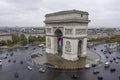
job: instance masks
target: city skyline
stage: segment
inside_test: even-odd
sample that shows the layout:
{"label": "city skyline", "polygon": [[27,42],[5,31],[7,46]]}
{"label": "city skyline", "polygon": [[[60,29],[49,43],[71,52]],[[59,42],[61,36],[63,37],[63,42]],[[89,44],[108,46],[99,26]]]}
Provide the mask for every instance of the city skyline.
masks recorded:
{"label": "city skyline", "polygon": [[89,19],[92,21],[89,23],[89,27],[119,27],[119,22],[120,18],[119,17],[120,9],[119,5],[120,1],[118,0],[105,0],[107,1],[101,0],[91,0],[93,1],[87,0],[83,0],[85,1],[79,0],[80,1],[66,0],[62,1],[56,0],[50,0],[52,1],[44,0],[35,0],[37,1],[31,0],[1,0],[0,3],[0,11],[1,9],[0,16],[0,26],[34,26],[44,26],[44,22],[43,24],[45,14],[50,13],[51,13],[64,10],[68,10],[75,9],[89,12]]}

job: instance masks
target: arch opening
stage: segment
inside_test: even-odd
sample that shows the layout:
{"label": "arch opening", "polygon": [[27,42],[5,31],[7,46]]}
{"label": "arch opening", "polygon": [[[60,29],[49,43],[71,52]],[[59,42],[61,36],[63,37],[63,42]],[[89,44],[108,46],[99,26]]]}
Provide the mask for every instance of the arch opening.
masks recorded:
{"label": "arch opening", "polygon": [[63,46],[63,36],[62,38],[63,35],[61,30],[59,29],[58,28],[55,32],[55,38],[56,36],[55,40],[56,44],[55,42],[56,46],[54,47],[57,47],[57,50],[56,50],[59,56],[62,56],[62,52],[63,48],[62,50]]}
{"label": "arch opening", "polygon": [[82,57],[81,56],[82,50],[82,40],[79,40],[78,45],[78,58]]}

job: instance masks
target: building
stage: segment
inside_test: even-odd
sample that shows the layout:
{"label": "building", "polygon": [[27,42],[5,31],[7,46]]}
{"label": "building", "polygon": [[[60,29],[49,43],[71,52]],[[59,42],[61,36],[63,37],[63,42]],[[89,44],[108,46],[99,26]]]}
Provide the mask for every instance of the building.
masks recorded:
{"label": "building", "polygon": [[44,23],[45,21],[46,27],[46,53],[48,53],[61,56],[62,57],[65,59],[74,61],[79,59],[81,57],[86,57],[87,49],[86,51],[87,39],[87,28],[88,24],[90,21],[88,18],[88,12],[81,11],[77,10],[66,10],[68,11],[63,11],[47,14],[44,16],[46,17]]}

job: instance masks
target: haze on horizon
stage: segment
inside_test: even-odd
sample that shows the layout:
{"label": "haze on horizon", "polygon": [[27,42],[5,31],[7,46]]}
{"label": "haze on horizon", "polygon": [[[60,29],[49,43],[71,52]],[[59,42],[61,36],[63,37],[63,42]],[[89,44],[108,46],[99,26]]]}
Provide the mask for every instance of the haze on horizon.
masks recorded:
{"label": "haze on horizon", "polygon": [[73,9],[85,11],[89,12],[89,19],[92,21],[89,24],[90,27],[120,27],[120,4],[120,0],[66,0],[62,1],[58,0],[0,0],[0,26],[28,26],[26,27],[33,26],[44,26],[44,22],[43,24],[45,14],[60,11],[65,10],[69,10]]}

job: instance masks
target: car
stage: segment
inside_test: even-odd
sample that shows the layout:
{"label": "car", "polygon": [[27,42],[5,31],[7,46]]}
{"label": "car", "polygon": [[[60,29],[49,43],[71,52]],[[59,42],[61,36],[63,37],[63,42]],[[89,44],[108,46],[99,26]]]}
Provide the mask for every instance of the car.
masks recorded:
{"label": "car", "polygon": [[43,47],[45,45],[43,44],[39,44],[38,47]]}
{"label": "car", "polygon": [[105,68],[106,68],[110,67],[110,63],[107,61],[105,64]]}
{"label": "car", "polygon": [[120,59],[120,56],[115,57],[118,59]]}
{"label": "car", "polygon": [[17,72],[15,72],[14,75],[15,78],[18,78],[19,76]]}
{"label": "car", "polygon": [[105,57],[108,58],[108,56]]}
{"label": "car", "polygon": [[45,69],[43,68],[39,68],[39,72],[44,73],[45,73]]}
{"label": "car", "polygon": [[97,69],[94,69],[93,72],[95,74],[97,74],[101,72]]}
{"label": "car", "polygon": [[110,60],[111,63],[114,61]]}
{"label": "car", "polygon": [[85,69],[87,69],[91,68],[91,64],[86,64],[85,67]]}
{"label": "car", "polygon": [[33,48],[34,51],[36,48]]}
{"label": "car", "polygon": [[117,63],[119,63],[119,60],[117,59],[114,61]]}
{"label": "car", "polygon": [[20,61],[20,64],[23,64],[23,61]]}
{"label": "car", "polygon": [[92,67],[96,67],[96,64],[92,64]]}
{"label": "car", "polygon": [[27,66],[27,69],[31,71],[32,69],[32,67],[31,66]]}
{"label": "car", "polygon": [[11,62],[11,59],[8,59],[8,62]]}
{"label": "car", "polygon": [[98,75],[98,80],[103,80],[103,77],[99,76]]}
{"label": "car", "polygon": [[115,72],[117,70],[115,68],[111,68],[110,70],[111,72]]}
{"label": "car", "polygon": [[80,76],[76,74],[75,74],[71,76],[73,77],[71,78],[76,79],[80,77]]}
{"label": "car", "polygon": [[16,60],[13,60],[13,63],[16,63]]}
{"label": "car", "polygon": [[2,65],[2,60],[0,60],[0,68]]}
{"label": "car", "polygon": [[116,58],[113,58],[113,60],[116,60]]}
{"label": "car", "polygon": [[103,52],[103,49],[100,51]]}

